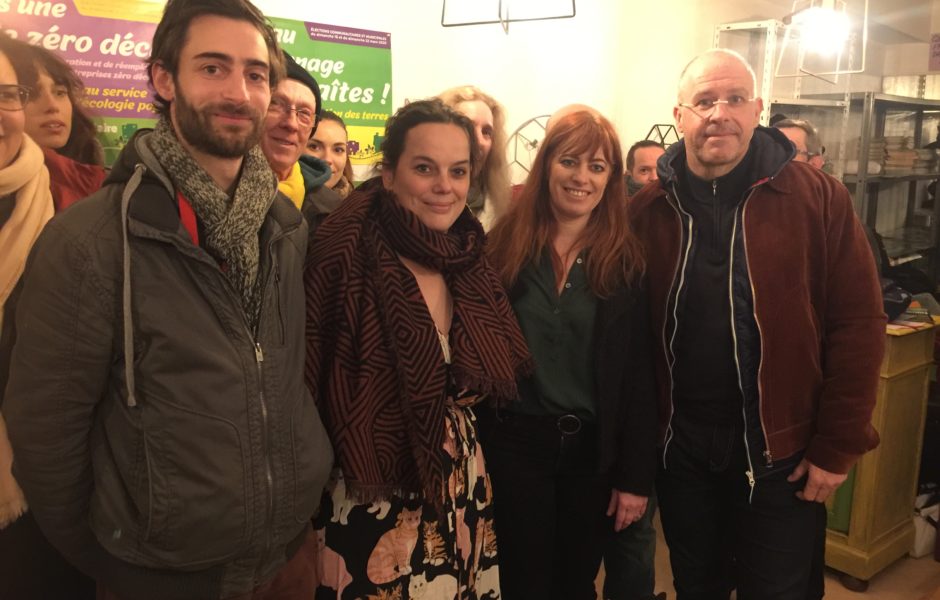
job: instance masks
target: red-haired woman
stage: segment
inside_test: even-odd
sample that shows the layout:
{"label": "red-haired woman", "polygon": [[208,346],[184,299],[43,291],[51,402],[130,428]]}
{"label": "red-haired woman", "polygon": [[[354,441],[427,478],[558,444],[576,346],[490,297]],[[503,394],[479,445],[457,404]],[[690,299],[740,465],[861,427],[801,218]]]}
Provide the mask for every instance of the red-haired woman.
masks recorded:
{"label": "red-haired woman", "polygon": [[593,111],[579,110],[553,120],[518,200],[489,234],[488,253],[506,289],[536,363],[535,374],[520,383],[521,401],[486,418],[480,423],[487,462],[491,469],[501,558],[500,573],[504,598],[595,599],[594,583],[607,537],[642,517],[653,485],[655,469],[655,420],[646,295],[641,282],[644,264],[640,246],[626,219],[621,147],[610,121]]}

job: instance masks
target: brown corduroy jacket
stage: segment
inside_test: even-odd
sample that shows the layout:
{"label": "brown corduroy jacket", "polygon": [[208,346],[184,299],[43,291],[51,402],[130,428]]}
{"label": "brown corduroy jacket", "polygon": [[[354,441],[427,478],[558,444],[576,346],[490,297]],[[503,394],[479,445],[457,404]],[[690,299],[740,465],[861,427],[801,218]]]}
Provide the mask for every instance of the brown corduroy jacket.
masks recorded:
{"label": "brown corduroy jacket", "polygon": [[[749,449],[752,460],[766,466],[803,451],[805,459],[830,472],[845,473],[860,456],[877,445],[879,437],[871,424],[885,336],[883,305],[872,254],[846,188],[835,179],[806,164],[788,161],[793,151],[781,153],[779,133],[759,127],[751,143],[764,145],[757,154],[762,177],[757,177],[736,215],[729,286],[738,361],[745,407],[753,409],[746,425],[757,441]],[[633,226],[646,246],[655,360],[659,393],[659,441],[668,444],[672,414],[671,340],[683,313],[674,309],[682,291],[684,259],[690,248],[691,217],[683,209],[674,170],[685,162],[685,147],[680,141],[660,161],[660,185],[645,187],[629,204]]]}

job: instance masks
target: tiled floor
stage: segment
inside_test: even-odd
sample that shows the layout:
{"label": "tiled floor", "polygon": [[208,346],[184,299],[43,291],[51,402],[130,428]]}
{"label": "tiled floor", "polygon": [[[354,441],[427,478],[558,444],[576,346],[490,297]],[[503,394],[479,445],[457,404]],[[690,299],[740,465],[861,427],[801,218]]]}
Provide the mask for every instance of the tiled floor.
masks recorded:
{"label": "tiled floor", "polygon": [[[825,600],[919,600],[940,589],[940,564],[929,556],[920,559],[904,558],[887,568],[873,578],[867,591],[863,593],[852,592],[843,587],[835,571],[827,571]],[[672,583],[671,569],[669,565],[668,550],[663,539],[657,516],[656,525],[658,534],[657,539],[656,571],[657,591],[666,591],[669,600],[675,600],[675,593]],[[601,583],[604,575],[602,570],[598,578],[598,598],[600,598]]]}

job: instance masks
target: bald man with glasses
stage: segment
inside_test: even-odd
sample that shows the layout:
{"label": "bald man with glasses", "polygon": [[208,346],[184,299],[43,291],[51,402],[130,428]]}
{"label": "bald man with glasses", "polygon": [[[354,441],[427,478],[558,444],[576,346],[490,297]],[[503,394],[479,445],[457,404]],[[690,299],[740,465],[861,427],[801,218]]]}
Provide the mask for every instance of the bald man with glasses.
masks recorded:
{"label": "bald man with glasses", "polygon": [[670,146],[658,164],[660,186],[646,186],[629,205],[634,228],[645,245],[659,390],[660,473],[656,484],[665,536],[669,548],[678,600],[726,600],[735,586],[738,600],[807,600],[822,595],[811,587],[811,559],[814,543],[825,524],[825,502],[860,456],[879,442],[871,422],[883,346],[885,318],[872,254],[845,187],[820,170],[793,160],[796,148],[779,130],[758,126],[764,101],[756,95],[754,72],[739,54],[717,48],[692,59],[680,76],[674,116],[683,140]]}

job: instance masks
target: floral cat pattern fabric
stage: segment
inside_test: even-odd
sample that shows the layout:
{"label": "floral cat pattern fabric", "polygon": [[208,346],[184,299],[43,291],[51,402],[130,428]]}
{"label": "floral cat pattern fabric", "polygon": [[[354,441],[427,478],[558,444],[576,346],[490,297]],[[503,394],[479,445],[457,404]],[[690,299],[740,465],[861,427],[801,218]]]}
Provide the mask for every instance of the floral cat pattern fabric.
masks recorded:
{"label": "floral cat pattern fabric", "polygon": [[479,399],[465,393],[453,395],[448,401],[445,423],[444,462],[444,509],[440,512],[432,503],[418,497],[394,497],[377,502],[357,504],[348,497],[342,474],[338,469],[334,472],[314,525],[319,543],[318,570],[320,584],[315,600],[496,600],[500,598],[497,545],[493,525],[492,489],[476,434],[475,418],[470,407]]}

